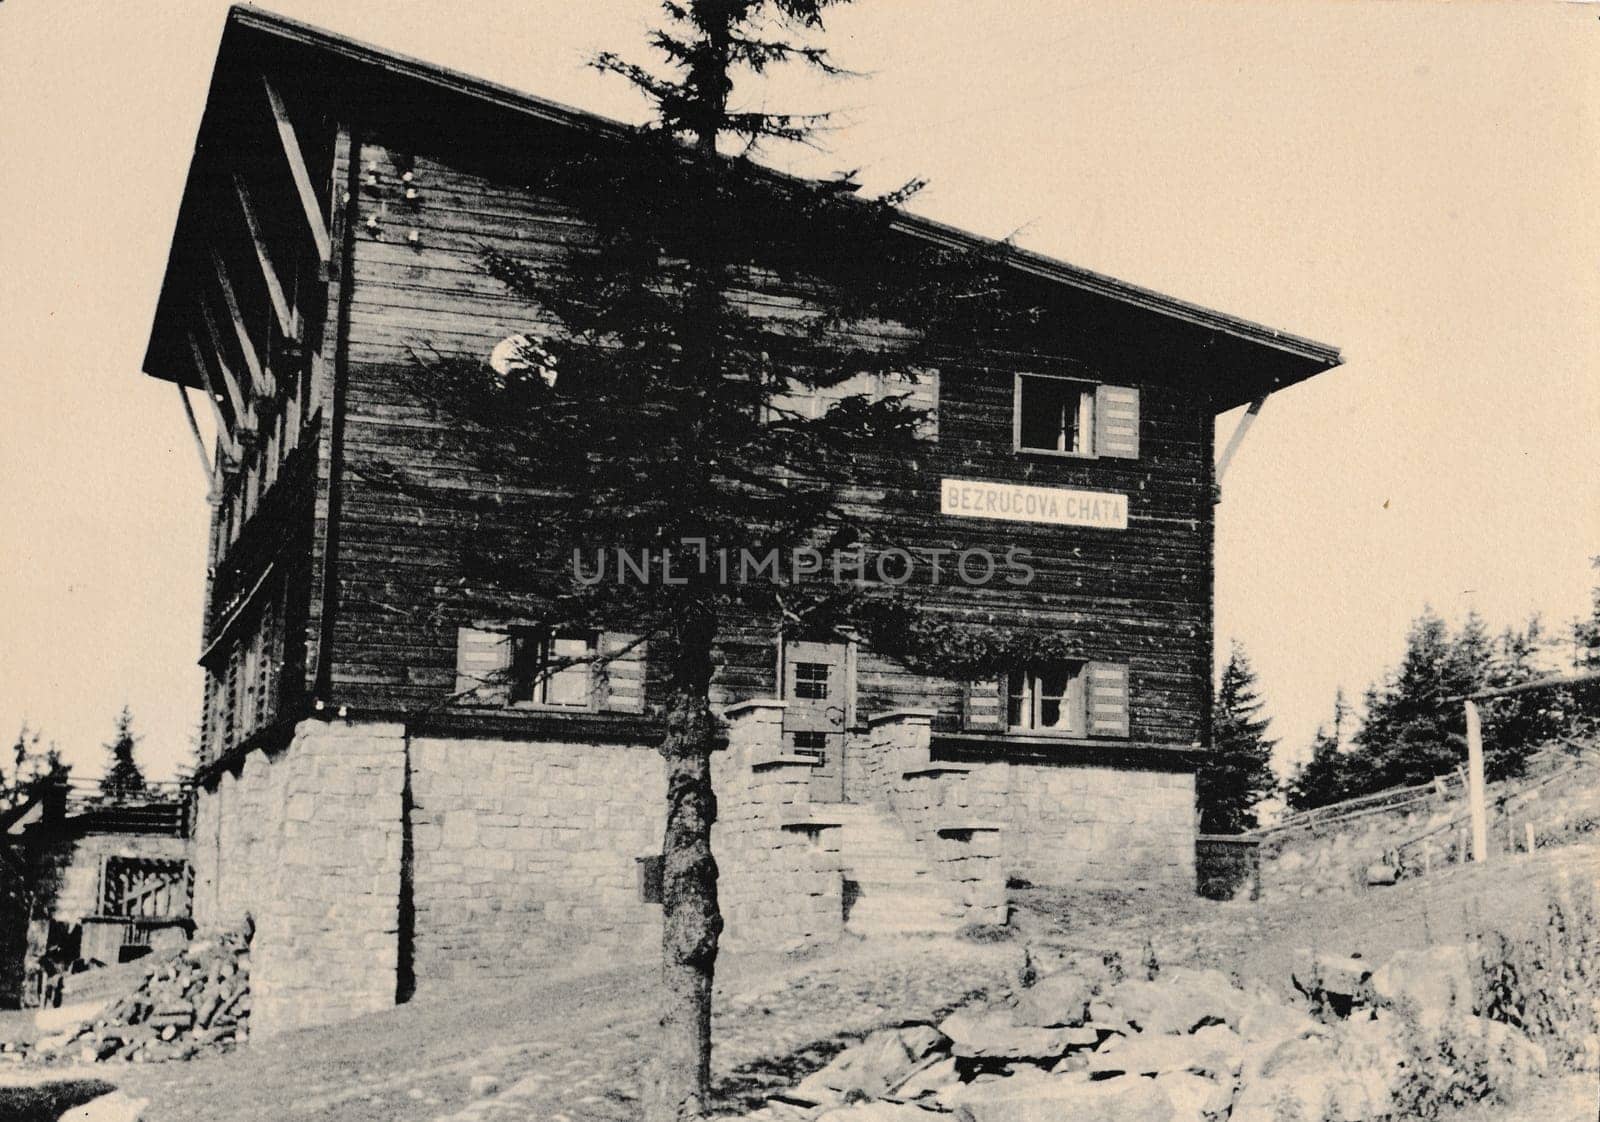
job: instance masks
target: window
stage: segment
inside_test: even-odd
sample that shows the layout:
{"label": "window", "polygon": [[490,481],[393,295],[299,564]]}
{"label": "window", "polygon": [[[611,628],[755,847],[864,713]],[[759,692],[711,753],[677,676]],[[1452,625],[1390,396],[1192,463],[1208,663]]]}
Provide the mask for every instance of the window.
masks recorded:
{"label": "window", "polygon": [[1059,663],[1012,672],[1007,679],[1007,727],[1013,730],[1085,736],[1087,730],[1084,663]]}
{"label": "window", "polygon": [[793,750],[796,754],[812,757],[819,760],[825,758],[827,746],[827,733],[819,731],[798,731],[791,734]]}
{"label": "window", "polygon": [[937,441],[939,428],[940,376],[936,369],[919,369],[912,372],[861,372],[827,386],[792,385],[787,391],[776,393],[771,398],[766,414],[766,419],[797,417],[803,419],[819,419],[843,399],[860,396],[875,400],[891,397],[904,398],[906,406],[923,414],[915,435],[921,440]]}
{"label": "window", "polygon": [[795,669],[794,697],[809,699],[826,699],[829,695],[830,666],[826,663],[804,662],[796,662]]}
{"label": "window", "polygon": [[592,704],[592,661],[595,655],[595,644],[593,635],[550,634],[530,629],[520,629],[511,632],[511,661],[509,683],[509,699],[513,704],[564,709],[589,709]]}
{"label": "window", "polygon": [[1094,425],[1096,388],[1091,384],[1051,376],[1019,374],[1017,378],[1014,437],[1016,450],[1083,456],[1094,455]]}

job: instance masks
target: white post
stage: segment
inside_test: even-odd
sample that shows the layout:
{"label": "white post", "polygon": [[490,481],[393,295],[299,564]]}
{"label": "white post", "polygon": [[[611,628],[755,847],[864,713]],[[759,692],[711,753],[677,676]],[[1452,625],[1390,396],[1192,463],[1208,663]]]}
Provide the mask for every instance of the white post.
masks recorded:
{"label": "white post", "polygon": [[1482,862],[1488,860],[1488,843],[1481,719],[1476,703],[1468,699],[1465,703],[1465,710],[1468,753],[1468,792],[1472,837],[1473,861]]}
{"label": "white post", "polygon": [[1525,822],[1526,844],[1526,848],[1527,852],[1531,853],[1536,849],[1535,828],[1532,821]]}

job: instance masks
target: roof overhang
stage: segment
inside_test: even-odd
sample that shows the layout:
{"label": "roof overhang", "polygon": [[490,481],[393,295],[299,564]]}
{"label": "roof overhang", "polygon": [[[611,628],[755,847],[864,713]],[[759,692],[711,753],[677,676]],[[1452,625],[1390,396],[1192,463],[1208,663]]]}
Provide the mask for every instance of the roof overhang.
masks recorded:
{"label": "roof overhang", "polygon": [[[384,50],[252,7],[237,6],[228,14],[171,248],[144,368],[152,376],[199,386],[171,324],[176,296],[185,290],[190,257],[181,247],[206,227],[202,184],[225,170],[211,166],[229,123],[226,102],[239,87],[240,73],[271,66],[346,93],[366,87],[383,90],[389,103],[397,92],[420,100],[430,96],[493,115],[514,131],[518,126],[548,136],[551,130],[604,142],[628,143],[638,136],[634,127],[407,56]],[[1016,274],[1042,285],[1090,315],[1114,315],[1118,331],[1159,338],[1153,349],[1181,356],[1184,377],[1200,382],[1219,414],[1341,364],[1340,349],[1197,305],[1044,255],[1022,250],[903,211],[898,226],[908,235],[948,247],[991,249]],[[772,171],[775,181],[791,178]]]}

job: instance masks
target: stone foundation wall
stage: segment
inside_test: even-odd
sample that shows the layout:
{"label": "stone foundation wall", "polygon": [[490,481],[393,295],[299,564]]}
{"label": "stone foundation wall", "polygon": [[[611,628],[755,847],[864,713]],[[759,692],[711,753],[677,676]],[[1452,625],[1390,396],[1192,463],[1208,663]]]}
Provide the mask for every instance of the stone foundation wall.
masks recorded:
{"label": "stone foundation wall", "polygon": [[411,743],[410,779],[415,971],[419,990],[461,974],[515,976],[534,966],[583,953],[645,958],[659,952],[661,909],[642,898],[638,858],[660,853],[664,825],[665,765],[655,748],[643,745],[420,739]]}
{"label": "stone foundation wall", "polygon": [[1105,886],[1147,883],[1194,885],[1194,846],[1198,831],[1193,772],[1082,764],[986,762],[975,766],[973,803],[982,815],[997,815],[1004,824],[1002,853],[1007,873],[1039,884]]}
{"label": "stone foundation wall", "polygon": [[300,724],[289,747],[277,753],[255,752],[245,758],[237,774],[227,773],[198,793],[193,854],[196,873],[195,919],[200,926],[232,926],[249,914],[256,925],[252,953],[252,1028],[257,1034],[333,1022],[392,1005],[396,997],[405,745],[403,728],[392,724],[351,724],[308,720]]}
{"label": "stone foundation wall", "polygon": [[[890,808],[918,842],[946,860],[966,860],[959,878],[985,877],[984,857],[996,850],[1004,874],[1043,884],[1193,883],[1197,820],[1192,772],[1070,762],[951,762],[932,759],[928,714],[905,710],[872,718],[867,735],[854,737],[846,758],[851,797]],[[964,851],[959,843],[968,839],[974,846]]]}

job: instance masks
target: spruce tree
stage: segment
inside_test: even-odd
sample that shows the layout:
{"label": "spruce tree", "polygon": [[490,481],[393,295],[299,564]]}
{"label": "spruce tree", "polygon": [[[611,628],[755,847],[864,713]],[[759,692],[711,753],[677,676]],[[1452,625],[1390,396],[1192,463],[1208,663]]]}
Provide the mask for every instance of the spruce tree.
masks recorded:
{"label": "spruce tree", "polygon": [[1344,727],[1349,715],[1349,708],[1342,686],[1336,692],[1331,733],[1328,726],[1319,726],[1313,739],[1309,759],[1299,766],[1291,779],[1285,786],[1285,799],[1291,809],[1302,812],[1346,799],[1354,779],[1355,762],[1344,747]]}
{"label": "spruce tree", "polygon": [[1256,808],[1260,801],[1277,787],[1270,760],[1276,742],[1265,737],[1269,721],[1260,717],[1264,705],[1256,691],[1257,678],[1241,645],[1234,643],[1218,684],[1213,707],[1212,743],[1196,774],[1196,793],[1202,834],[1237,834],[1253,829],[1258,825]]}
{"label": "spruce tree", "polygon": [[101,794],[113,798],[122,798],[144,792],[147,786],[143,773],[134,759],[134,751],[139,739],[132,731],[133,718],[130,709],[125,705],[118,716],[113,741],[104,746],[110,755],[111,761],[100,782]]}
{"label": "spruce tree", "polygon": [[[909,239],[897,226],[897,206],[915,187],[871,200],[848,179],[806,182],[763,173],[748,158],[763,142],[804,140],[822,118],[736,109],[732,83],[789,60],[837,74],[827,52],[811,43],[832,0],[669,0],[653,42],[666,64],[659,73],[605,53],[594,64],[629,80],[653,102],[657,121],[624,145],[537,155],[527,186],[576,210],[584,231],[560,260],[527,261],[490,250],[482,264],[530,313],[525,344],[497,368],[478,357],[423,353],[404,377],[415,396],[448,421],[464,466],[514,485],[436,490],[399,460],[361,466],[366,478],[456,508],[463,563],[459,615],[510,614],[540,630],[624,628],[648,645],[650,663],[665,679],[660,716],[667,791],[662,872],[664,1002],[645,1110],[652,1122],[701,1117],[709,1086],[711,994],[721,923],[710,835],[717,811],[710,759],[721,732],[709,700],[719,644],[759,626],[797,637],[849,625],[874,649],[950,673],[1000,666],[1012,652],[1045,640],[924,618],[913,590],[872,598],[853,580],[727,581],[719,558],[885,547],[885,530],[847,501],[854,486],[909,494],[925,416],[901,393],[844,392],[846,380],[889,374],[914,381],[943,341],[974,339],[1030,320],[1029,308],[1006,309],[992,258]],[[575,558],[619,551],[649,560],[649,579],[584,579]],[[753,312],[752,293],[778,294],[781,314]],[[834,403],[819,415],[800,403],[822,390]]]}

